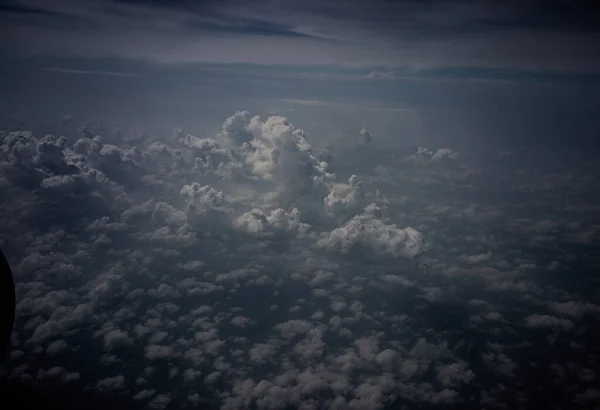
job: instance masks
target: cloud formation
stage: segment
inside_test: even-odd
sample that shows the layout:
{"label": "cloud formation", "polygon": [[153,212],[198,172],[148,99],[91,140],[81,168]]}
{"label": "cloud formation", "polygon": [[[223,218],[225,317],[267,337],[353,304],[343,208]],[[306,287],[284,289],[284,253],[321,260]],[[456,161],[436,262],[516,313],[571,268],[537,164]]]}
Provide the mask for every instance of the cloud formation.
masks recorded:
{"label": "cloud formation", "polygon": [[[533,180],[530,173],[514,170],[491,173],[473,168],[464,157],[457,161],[453,150],[421,150],[408,161],[405,148],[377,158],[375,176],[372,163],[340,154],[337,144],[315,153],[313,138],[282,116],[261,118],[240,110],[226,119],[216,136],[194,136],[181,129],[157,139],[89,127],[59,135],[18,131],[0,133],[0,206],[0,244],[14,266],[18,297],[18,320],[8,367],[1,369],[8,379],[22,383],[64,384],[105,394],[123,394],[152,409],[198,406],[227,409],[276,408],[380,409],[404,403],[410,406],[502,408],[545,385],[566,379],[562,402],[594,403],[593,371],[587,368],[587,339],[600,308],[582,293],[555,285],[562,273],[577,269],[575,251],[594,242],[582,243],[580,231],[593,239],[598,227],[573,223],[596,208],[572,207],[566,216],[559,204],[546,200],[547,190],[586,189],[573,176],[553,173]],[[564,348],[579,355],[566,363],[557,352]],[[550,379],[529,378],[537,365]],[[378,149],[379,137],[360,152]],[[515,194],[524,201],[514,206],[507,193]],[[540,359],[539,355],[556,358],[556,364]],[[517,209],[507,217],[499,209]]]}

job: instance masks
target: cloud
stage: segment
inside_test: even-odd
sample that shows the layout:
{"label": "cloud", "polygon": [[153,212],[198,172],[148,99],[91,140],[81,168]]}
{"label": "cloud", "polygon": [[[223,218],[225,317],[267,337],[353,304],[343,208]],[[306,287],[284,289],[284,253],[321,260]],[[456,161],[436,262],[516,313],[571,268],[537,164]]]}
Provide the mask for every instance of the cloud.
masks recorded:
{"label": "cloud", "polygon": [[360,132],[360,137],[359,141],[364,144],[366,144],[370,143],[373,139],[372,135],[363,127]]}
{"label": "cloud", "polygon": [[[18,330],[31,350],[39,346],[50,356],[72,354],[73,331],[81,325],[85,335],[101,341],[105,352],[99,359],[99,366],[123,365],[123,375],[98,371],[99,379],[85,381],[93,388],[103,392],[131,390],[130,378],[136,362],[125,360],[123,350],[148,364],[134,379],[144,381],[132,393],[137,401],[148,401],[151,408],[163,408],[171,402],[171,394],[148,382],[153,372],[150,366],[181,361],[181,369],[170,369],[170,377],[182,377],[187,383],[200,380],[208,387],[233,377],[231,358],[225,353],[234,342],[221,331],[225,322],[232,333],[260,323],[250,314],[214,312],[212,306],[197,306],[191,311],[182,311],[179,301],[199,295],[216,295],[250,286],[278,288],[284,277],[251,264],[271,254],[301,268],[302,261],[292,262],[297,255],[277,248],[286,243],[305,255],[318,254],[325,250],[325,257],[340,257],[339,253],[355,245],[392,259],[413,258],[421,253],[422,236],[412,228],[403,229],[383,221],[384,213],[370,200],[381,201],[380,195],[366,193],[356,175],[339,184],[328,163],[315,157],[307,135],[283,117],[272,116],[264,120],[241,110],[226,120],[215,138],[198,138],[179,130],[170,141],[144,141],[133,147],[116,135],[95,136],[84,133],[67,137],[49,135],[39,138],[28,132],[3,133],[0,148],[7,195],[2,200],[9,215],[21,214],[16,220],[2,219],[3,232],[16,238],[14,242],[2,244],[22,255],[18,265],[19,315],[32,318],[27,327]],[[325,369],[313,371],[306,367],[320,363],[329,349],[324,339],[328,326],[315,320],[291,320],[273,324],[274,334],[264,342],[247,346],[247,366],[258,366],[274,362],[275,353],[282,352],[298,370],[275,381],[257,383],[247,401],[294,403],[296,393],[315,395],[335,381],[333,392],[350,391],[352,383]],[[352,334],[344,327],[361,318],[360,310],[339,295],[326,304],[340,319],[340,335]],[[372,352],[359,342],[360,359],[389,369],[389,353],[378,358],[378,347]],[[307,278],[314,287],[337,281],[333,274],[316,273]],[[367,403],[372,382],[356,389],[354,400]],[[224,401],[224,409],[239,395],[233,380],[231,396]],[[169,262],[173,272],[156,271],[150,266],[164,266]],[[222,252],[230,258],[232,269],[224,269]],[[208,356],[215,360],[213,371],[205,371]],[[298,386],[292,389],[284,379],[297,380]],[[306,309],[300,301],[291,311]],[[146,184],[150,175],[154,184]]]}
{"label": "cloud", "polygon": [[320,241],[320,245],[332,249],[336,249],[343,253],[347,253],[357,247],[361,250],[385,256],[412,258],[421,255],[424,251],[425,240],[418,231],[410,227],[403,229],[399,228],[394,225],[388,225],[378,218],[380,210],[373,204],[365,208],[365,213],[354,217],[344,225],[335,229]]}
{"label": "cloud", "polygon": [[393,71],[372,71],[364,76],[364,78],[368,79],[381,80],[393,80],[397,78],[395,72]]}
{"label": "cloud", "polygon": [[482,262],[488,261],[492,258],[492,254],[491,251],[484,254],[474,255],[461,255],[461,259],[468,263],[474,264]]}
{"label": "cloud", "polygon": [[119,376],[109,377],[99,381],[96,384],[96,389],[103,392],[110,391],[117,391],[125,389],[125,379],[123,375],[117,375]]}
{"label": "cloud", "polygon": [[104,336],[105,349],[110,350],[116,347],[121,346],[129,346],[132,344],[132,340],[129,337],[128,333],[121,331],[117,330],[113,330],[108,333]]}
{"label": "cloud", "polygon": [[550,307],[551,309],[561,316],[568,317],[577,318],[587,314],[592,314],[600,311],[600,306],[589,303],[586,303],[571,301],[567,302],[561,303],[552,303]]}
{"label": "cloud", "polygon": [[282,102],[308,106],[325,106],[334,105],[336,104],[330,102],[318,100],[314,100],[292,99],[281,99]]}
{"label": "cloud", "polygon": [[[37,13],[22,13],[20,8],[6,8],[2,10],[8,24],[4,34],[11,51],[68,55],[143,59],[173,63],[198,62],[311,65],[336,65],[378,67],[482,67],[509,69],[594,71],[599,65],[591,53],[598,33],[585,6],[560,0],[557,13],[535,5],[482,3],[474,6],[463,1],[445,3],[381,2],[367,6],[358,0],[324,5],[314,1],[304,2],[300,5],[266,1],[247,3],[237,1],[188,3],[184,2],[112,2],[97,0],[80,3],[64,0],[49,3],[36,0],[28,0],[24,7]],[[374,70],[367,79],[387,79],[393,77],[393,70]],[[153,41],[148,41],[148,33],[157,33]]]}
{"label": "cloud", "polygon": [[455,160],[459,158],[459,154],[450,150],[446,148],[441,148],[434,152],[426,148],[418,146],[416,155],[423,158],[427,159],[431,161],[441,161],[445,159]]}
{"label": "cloud", "polygon": [[567,331],[573,330],[574,324],[570,320],[558,318],[558,317],[547,315],[531,315],[526,318],[525,321],[526,326],[534,328],[540,328],[561,329]]}
{"label": "cloud", "polygon": [[237,228],[253,234],[257,234],[269,231],[296,232],[303,235],[309,231],[310,225],[300,222],[301,218],[300,213],[296,207],[289,213],[280,208],[273,211],[268,215],[259,209],[255,209],[240,216],[233,221],[233,225]]}
{"label": "cloud", "polygon": [[[317,140],[280,115],[263,118],[239,110],[212,136],[193,136],[181,129],[156,139],[88,129],[60,136],[21,131],[0,133],[0,173],[2,180],[0,244],[14,266],[19,300],[12,353],[6,376],[12,381],[73,382],[101,392],[122,392],[153,408],[199,403],[201,395],[214,408],[268,407],[381,408],[401,401],[408,406],[465,405],[473,388],[486,392],[472,400],[485,406],[537,391],[541,378],[529,385],[530,361],[549,372],[545,363],[536,360],[540,351],[575,372],[577,383],[588,383],[592,375],[582,370],[591,348],[585,342],[599,308],[581,291],[555,275],[577,268],[577,244],[561,247],[562,229],[579,229],[561,207],[533,189],[571,186],[575,191],[585,186],[544,174],[540,179],[504,179],[511,170],[490,168],[475,173],[466,156],[460,166],[432,165],[432,155],[418,158],[428,165],[406,160],[406,149],[377,159],[393,173],[391,179],[367,172],[373,167],[346,155],[334,143],[318,154],[312,144]],[[525,380],[518,393],[497,389],[497,378]],[[558,353],[564,348],[579,353],[565,364]],[[551,248],[542,248],[536,238],[547,234]],[[578,219],[584,220],[585,209],[572,209]],[[517,191],[522,202],[512,203],[507,199]],[[545,268],[554,260],[560,264],[552,272]]]}
{"label": "cloud", "polygon": [[140,76],[130,73],[125,73],[108,71],[88,70],[81,70],[65,68],[53,67],[44,67],[42,70],[57,73],[67,74],[86,75],[106,76],[117,77],[126,77],[135,78]]}

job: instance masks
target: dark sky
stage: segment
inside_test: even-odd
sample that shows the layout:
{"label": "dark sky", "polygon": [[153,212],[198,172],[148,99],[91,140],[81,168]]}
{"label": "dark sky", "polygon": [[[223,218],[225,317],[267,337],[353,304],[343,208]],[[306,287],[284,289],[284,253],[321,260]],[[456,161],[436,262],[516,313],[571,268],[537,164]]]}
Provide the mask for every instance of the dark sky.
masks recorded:
{"label": "dark sky", "polygon": [[598,7],[593,1],[383,1],[285,1],[261,0],[249,2],[237,0],[215,1],[189,1],[23,0],[3,0],[0,6],[2,21],[3,51],[13,54],[34,53],[155,60],[162,62],[208,62],[311,65],[320,64],[399,67],[468,67],[546,71],[595,72],[600,62],[597,46],[598,34]]}
{"label": "dark sky", "polygon": [[[67,113],[88,119],[98,117],[130,122],[180,124],[199,132],[214,131],[221,125],[213,118],[223,118],[236,110],[251,107],[257,112],[284,111],[301,121],[314,114],[337,119],[334,129],[344,122],[347,131],[367,125],[386,135],[392,126],[413,140],[427,137],[465,146],[550,142],[583,147],[594,145],[600,124],[594,108],[600,105],[600,30],[594,23],[600,20],[600,7],[592,1],[355,1],[227,0],[223,1],[93,0],[0,0],[0,91],[0,109],[5,125],[9,119],[54,118]],[[314,118],[324,132],[332,133],[326,122]],[[409,118],[394,115],[407,110],[417,113]],[[348,112],[362,107],[359,116]]]}

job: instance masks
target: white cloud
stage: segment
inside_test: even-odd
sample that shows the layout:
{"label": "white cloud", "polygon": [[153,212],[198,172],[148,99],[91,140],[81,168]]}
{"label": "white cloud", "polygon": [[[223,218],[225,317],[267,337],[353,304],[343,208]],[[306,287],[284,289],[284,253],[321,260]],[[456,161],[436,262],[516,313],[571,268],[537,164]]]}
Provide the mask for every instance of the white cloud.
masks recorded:
{"label": "white cloud", "polygon": [[299,234],[306,234],[310,228],[310,225],[300,222],[301,217],[299,209],[295,208],[289,213],[279,207],[278,209],[271,211],[269,215],[259,209],[255,209],[240,216],[233,221],[234,227],[252,234],[257,234],[270,231],[281,232],[295,232]]}
{"label": "white cloud", "polygon": [[384,256],[412,258],[421,255],[425,248],[425,241],[422,235],[416,230],[412,228],[399,228],[394,224],[388,225],[378,218],[379,212],[378,208],[373,204],[365,208],[365,213],[354,217],[344,225],[335,229],[320,240],[321,246],[347,253],[357,246],[365,250]]}

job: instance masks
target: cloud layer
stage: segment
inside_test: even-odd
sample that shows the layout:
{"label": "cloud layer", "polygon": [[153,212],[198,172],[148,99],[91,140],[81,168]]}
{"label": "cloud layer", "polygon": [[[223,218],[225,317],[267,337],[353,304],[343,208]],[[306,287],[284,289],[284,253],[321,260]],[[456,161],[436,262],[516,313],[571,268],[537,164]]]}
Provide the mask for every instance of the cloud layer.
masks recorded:
{"label": "cloud layer", "polygon": [[[331,65],[386,67],[482,67],[498,69],[550,70],[588,72],[597,70],[599,62],[592,50],[598,36],[593,16],[597,16],[597,9],[587,2],[557,1],[550,7],[518,2],[485,2],[474,4],[464,1],[390,2],[380,1],[367,5],[359,0],[323,3],[311,1],[300,4],[263,0],[250,4],[236,0],[221,2],[186,2],[71,0],[52,1],[28,0],[0,9],[7,23],[3,36],[21,52],[135,59],[139,58],[171,63],[198,62],[310,65]],[[375,70],[371,76],[381,78],[389,77],[390,70]]]}
{"label": "cloud layer", "polygon": [[[536,179],[516,166],[509,172],[476,168],[452,150],[415,147],[380,153],[377,138],[365,145],[352,134],[347,142],[316,153],[311,143],[320,136],[310,136],[281,115],[261,118],[240,110],[225,120],[220,131],[212,137],[190,135],[181,128],[158,139],[91,125],[79,130],[67,119],[60,135],[15,131],[0,133],[1,245],[14,268],[18,291],[17,322],[10,359],[2,371],[9,380],[126,396],[151,409],[192,407],[282,409],[288,408],[377,409],[400,405],[448,408],[501,408],[528,398],[533,406],[538,385],[566,384],[556,401],[588,405],[598,398],[592,384],[596,377],[586,360],[596,353],[584,344],[591,339],[599,308],[585,291],[559,284],[560,274],[576,269],[578,247],[593,247],[599,226],[576,224],[598,210],[572,206],[567,217],[546,197],[565,186],[583,191],[589,186],[589,175],[540,174]],[[556,352],[578,352],[574,359],[561,360]],[[529,378],[538,369],[550,379]]]}

